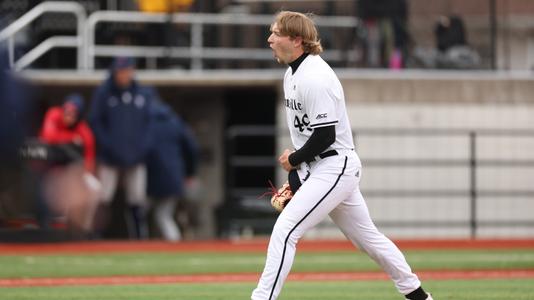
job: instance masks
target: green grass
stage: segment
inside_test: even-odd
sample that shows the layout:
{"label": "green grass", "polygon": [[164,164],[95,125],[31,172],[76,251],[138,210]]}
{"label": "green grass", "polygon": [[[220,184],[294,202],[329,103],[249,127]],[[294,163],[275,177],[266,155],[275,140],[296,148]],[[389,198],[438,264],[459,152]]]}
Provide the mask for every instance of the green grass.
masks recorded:
{"label": "green grass", "polygon": [[[260,274],[265,261],[265,253],[214,253],[102,253],[87,255],[0,255],[0,278],[62,277],[67,276],[153,275],[250,272]],[[250,299],[250,294],[256,284],[253,282],[233,283],[198,283],[80,286],[32,287],[0,288],[0,299],[19,300],[77,300],[86,299],[119,300],[123,299],[134,300],[225,300]],[[403,251],[414,270],[435,270],[534,269],[534,249],[502,249],[497,250],[437,250]],[[424,287],[435,295],[436,300],[534,300],[534,279],[500,279],[498,280],[433,280],[424,282]],[[380,281],[288,282],[284,288],[280,300],[403,300],[389,280]],[[362,252],[350,251],[332,252],[305,252],[297,254],[292,271],[297,272],[371,271],[379,269],[375,263]]]}
{"label": "green grass", "polygon": [[[0,256],[0,278],[41,277],[88,276],[131,275],[161,275],[184,274],[258,272],[262,270],[265,260],[265,253],[126,253],[118,254],[67,255],[16,255]],[[431,270],[448,269],[452,270],[467,269],[500,269],[529,268],[534,269],[534,249],[515,249],[513,250],[484,250],[408,251],[404,252],[411,266],[416,270]],[[361,252],[349,251],[351,252],[338,252],[298,253],[293,266],[293,272],[351,271],[368,271],[379,270],[375,263],[367,256]]]}
{"label": "green grass", "polygon": [[[250,294],[254,287],[255,283],[241,283],[207,284],[197,284],[140,285],[112,286],[53,287],[15,288],[0,288],[1,299],[20,300],[83,300],[95,299],[106,300],[172,300],[223,300],[250,299]],[[359,281],[353,282],[342,281],[338,282],[288,282],[284,288],[279,300],[367,300],[371,299],[384,300],[398,300],[402,299],[389,281]],[[428,281],[424,283],[426,288],[433,293],[436,300],[534,300],[534,285],[530,279],[516,280],[479,280],[459,281],[455,280],[441,281]]]}

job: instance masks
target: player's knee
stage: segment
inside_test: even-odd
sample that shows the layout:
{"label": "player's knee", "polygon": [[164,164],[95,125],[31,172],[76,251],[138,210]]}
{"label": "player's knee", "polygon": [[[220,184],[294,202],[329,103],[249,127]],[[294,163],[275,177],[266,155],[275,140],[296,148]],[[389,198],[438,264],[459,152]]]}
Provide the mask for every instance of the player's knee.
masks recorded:
{"label": "player's knee", "polygon": [[302,236],[302,235],[301,231],[296,228],[295,229],[295,225],[287,224],[279,224],[277,223],[273,229],[273,233],[272,238],[276,238],[280,240],[280,242],[286,243],[286,242],[290,244],[295,245]]}
{"label": "player's knee", "polygon": [[288,224],[284,222],[276,222],[276,223],[273,228],[273,233],[276,233],[277,236],[283,236],[285,237],[290,232],[291,228],[290,224]]}

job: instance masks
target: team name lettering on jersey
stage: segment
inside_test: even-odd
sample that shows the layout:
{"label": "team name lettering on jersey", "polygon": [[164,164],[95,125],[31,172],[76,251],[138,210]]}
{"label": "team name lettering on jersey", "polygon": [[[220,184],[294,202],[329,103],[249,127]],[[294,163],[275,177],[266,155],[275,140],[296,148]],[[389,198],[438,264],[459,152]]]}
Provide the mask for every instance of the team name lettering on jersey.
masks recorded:
{"label": "team name lettering on jersey", "polygon": [[286,107],[292,110],[296,110],[301,111],[303,110],[302,105],[303,104],[299,102],[298,103],[296,99],[286,99]]}

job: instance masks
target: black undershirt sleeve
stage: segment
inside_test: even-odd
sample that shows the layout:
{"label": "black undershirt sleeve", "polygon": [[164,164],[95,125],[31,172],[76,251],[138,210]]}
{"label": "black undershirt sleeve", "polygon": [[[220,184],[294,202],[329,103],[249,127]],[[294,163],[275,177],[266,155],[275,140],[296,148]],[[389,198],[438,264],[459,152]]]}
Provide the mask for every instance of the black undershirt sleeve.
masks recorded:
{"label": "black undershirt sleeve", "polygon": [[314,157],[323,152],[332,144],[335,142],[335,138],[336,134],[335,129],[335,125],[315,128],[312,134],[303,147],[289,155],[288,159],[290,164],[293,166],[297,166],[303,162],[309,161],[314,159]]}

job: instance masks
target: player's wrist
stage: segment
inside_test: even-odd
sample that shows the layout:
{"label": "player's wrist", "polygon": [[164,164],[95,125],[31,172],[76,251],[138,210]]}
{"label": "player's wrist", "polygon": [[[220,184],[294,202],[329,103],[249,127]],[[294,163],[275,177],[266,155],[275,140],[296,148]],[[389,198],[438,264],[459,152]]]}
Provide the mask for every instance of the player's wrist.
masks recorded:
{"label": "player's wrist", "polygon": [[292,152],[288,157],[288,162],[293,168],[299,165],[303,161],[299,161],[299,156],[297,152]]}

